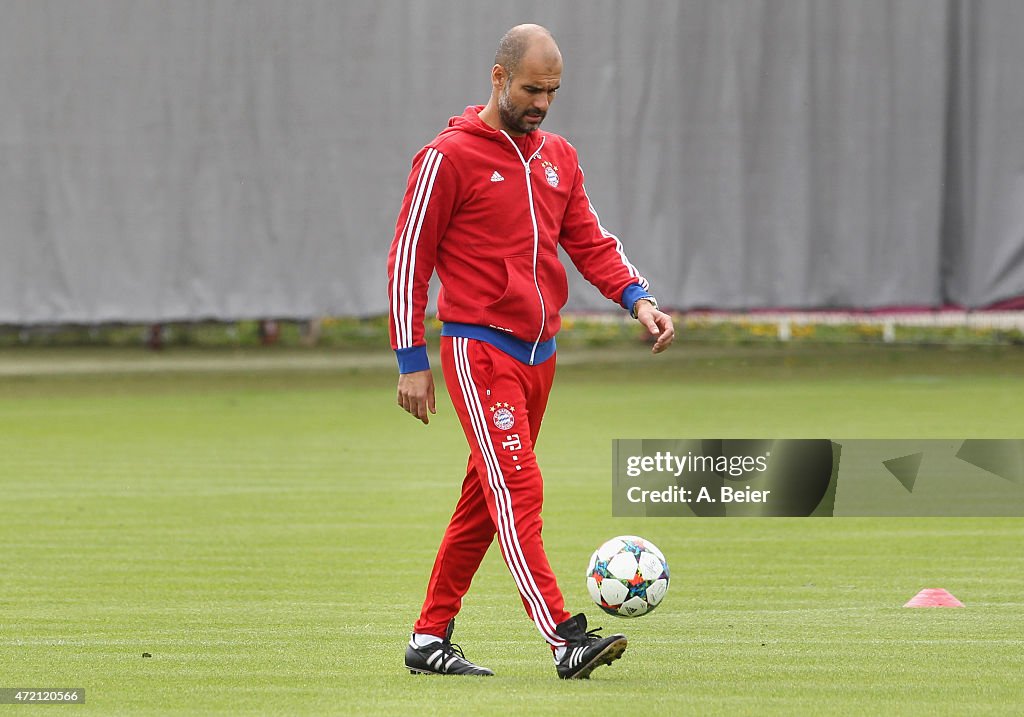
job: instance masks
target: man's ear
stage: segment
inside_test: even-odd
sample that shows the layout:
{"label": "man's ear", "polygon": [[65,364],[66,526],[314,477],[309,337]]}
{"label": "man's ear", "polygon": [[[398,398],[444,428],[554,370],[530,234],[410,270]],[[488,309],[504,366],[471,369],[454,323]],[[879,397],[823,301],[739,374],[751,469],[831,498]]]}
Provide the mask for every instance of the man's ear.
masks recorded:
{"label": "man's ear", "polygon": [[499,64],[495,64],[492,68],[491,74],[492,88],[499,92],[503,90],[505,84],[508,80],[508,74],[503,66]]}

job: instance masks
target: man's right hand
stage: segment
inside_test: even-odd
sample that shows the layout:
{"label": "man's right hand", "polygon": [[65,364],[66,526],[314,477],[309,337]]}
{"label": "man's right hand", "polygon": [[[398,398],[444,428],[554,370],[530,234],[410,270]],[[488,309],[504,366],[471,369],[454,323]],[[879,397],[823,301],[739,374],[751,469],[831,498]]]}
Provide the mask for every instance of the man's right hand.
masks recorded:
{"label": "man's right hand", "polygon": [[397,402],[402,408],[425,424],[429,423],[428,413],[436,415],[434,384],[431,370],[427,369],[422,371],[400,374],[397,391]]}

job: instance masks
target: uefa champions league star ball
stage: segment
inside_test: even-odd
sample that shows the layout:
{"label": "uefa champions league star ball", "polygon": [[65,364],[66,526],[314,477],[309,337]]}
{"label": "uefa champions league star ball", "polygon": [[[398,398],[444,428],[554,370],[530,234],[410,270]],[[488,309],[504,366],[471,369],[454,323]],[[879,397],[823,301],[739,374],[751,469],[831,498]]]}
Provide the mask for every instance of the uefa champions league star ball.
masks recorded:
{"label": "uefa champions league star ball", "polygon": [[669,568],[662,552],[648,540],[635,536],[620,536],[603,543],[591,556],[587,573],[587,587],[592,600],[607,613],[621,617],[637,617],[653,611],[663,600],[669,586]]}

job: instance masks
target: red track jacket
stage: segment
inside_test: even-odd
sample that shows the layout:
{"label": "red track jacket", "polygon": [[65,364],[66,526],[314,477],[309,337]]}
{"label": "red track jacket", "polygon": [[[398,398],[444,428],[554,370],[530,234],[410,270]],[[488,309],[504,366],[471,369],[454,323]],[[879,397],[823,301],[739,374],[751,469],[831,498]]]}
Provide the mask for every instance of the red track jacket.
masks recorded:
{"label": "red track jacket", "polygon": [[517,138],[487,126],[477,117],[483,106],[469,107],[415,156],[389,255],[388,266],[391,341],[402,373],[428,368],[423,324],[430,277],[436,268],[441,284],[437,315],[445,325],[444,334],[486,339],[529,364],[545,360],[554,352],[554,337],[560,327],[560,311],[568,297],[567,277],[556,251],[561,246],[584,277],[606,297],[630,310],[636,300],[647,295],[647,282],[627,260],[619,240],[602,227],[586,193],[576,151],[563,137],[539,130]]}

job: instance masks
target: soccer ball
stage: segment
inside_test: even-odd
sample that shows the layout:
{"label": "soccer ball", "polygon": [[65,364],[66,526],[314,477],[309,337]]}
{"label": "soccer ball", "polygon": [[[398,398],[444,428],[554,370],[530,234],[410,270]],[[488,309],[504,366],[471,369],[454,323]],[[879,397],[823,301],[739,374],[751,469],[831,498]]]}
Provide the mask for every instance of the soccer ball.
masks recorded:
{"label": "soccer ball", "polygon": [[587,585],[591,598],[603,610],[609,614],[622,617],[637,617],[653,611],[663,600],[669,586],[669,568],[662,552],[648,540],[635,536],[619,536],[604,543],[592,554],[587,572]]}

